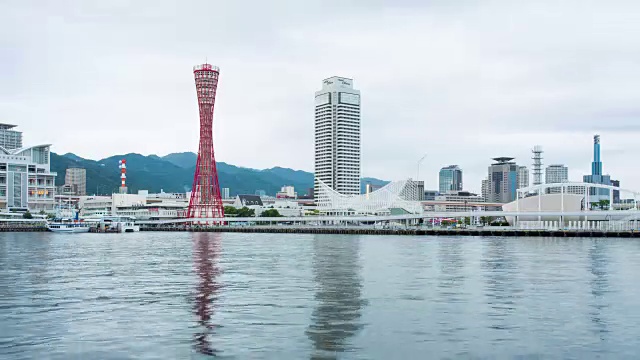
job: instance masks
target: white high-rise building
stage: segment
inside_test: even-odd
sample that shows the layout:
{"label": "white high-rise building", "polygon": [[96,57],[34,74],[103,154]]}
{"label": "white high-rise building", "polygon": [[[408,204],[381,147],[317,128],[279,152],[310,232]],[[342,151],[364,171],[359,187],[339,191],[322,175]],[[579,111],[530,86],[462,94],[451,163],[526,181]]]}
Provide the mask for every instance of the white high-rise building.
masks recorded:
{"label": "white high-rise building", "polygon": [[[560,164],[556,164],[547,166],[545,173],[545,184],[568,182],[568,167]],[[580,194],[584,193],[584,187],[568,186],[565,191],[569,193],[573,193]],[[555,188],[547,188],[547,193],[560,193],[561,191],[560,187]]]}
{"label": "white high-rise building", "polygon": [[517,178],[518,176],[517,184],[518,182],[518,188],[525,188],[529,187],[530,182],[529,181],[529,171],[527,167],[525,166],[519,166],[518,169]]}
{"label": "white high-rise building", "polygon": [[338,77],[331,77],[323,81],[322,90],[315,92],[315,181],[314,185],[315,193],[319,193],[318,179],[334,190],[345,195],[360,195],[360,91],[353,89],[353,79]]}
{"label": "white high-rise building", "polygon": [[545,184],[556,183],[562,183],[568,181],[568,167],[563,165],[557,164],[555,165],[551,165],[547,166],[545,173]]}

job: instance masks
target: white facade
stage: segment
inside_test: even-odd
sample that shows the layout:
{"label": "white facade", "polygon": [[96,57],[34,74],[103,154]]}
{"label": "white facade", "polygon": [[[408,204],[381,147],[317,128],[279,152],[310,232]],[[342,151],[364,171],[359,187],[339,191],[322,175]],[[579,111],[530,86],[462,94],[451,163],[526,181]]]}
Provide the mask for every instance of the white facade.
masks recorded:
{"label": "white facade", "polygon": [[340,194],[351,196],[360,194],[360,91],[353,89],[353,79],[338,77],[331,77],[323,81],[322,90],[315,92],[315,194],[320,190],[319,180]]}
{"label": "white facade", "polygon": [[488,179],[483,179],[481,185],[481,194],[482,198],[486,201],[488,197],[488,193],[489,181]]}
{"label": "white facade", "polygon": [[295,201],[281,200],[276,200],[274,203],[268,206],[263,206],[257,209],[256,212],[258,215],[267,210],[272,209],[276,209],[281,216],[292,217],[303,216],[305,212],[304,208],[299,204]]}
{"label": "white facade", "polygon": [[222,198],[225,199],[229,199],[230,195],[230,189],[228,188],[224,188],[220,189],[222,190]]}
{"label": "white facade", "polygon": [[568,181],[568,167],[561,165],[550,165],[546,168],[545,175],[545,184],[556,183],[563,183]]}
{"label": "white facade", "polygon": [[[568,168],[563,165],[550,165],[546,168],[545,175],[545,183],[547,184],[568,182]],[[556,188],[548,188],[547,191],[549,193],[560,193],[560,187]],[[583,191],[576,189],[569,189],[569,191],[580,195]]]}
{"label": "white facade", "polygon": [[435,197],[435,202],[455,202],[455,204],[434,204],[434,211],[462,211],[481,210],[485,210],[484,206],[478,209],[478,205],[470,205],[470,203],[482,203],[486,201],[482,196],[464,191],[456,191],[443,194],[441,194]]}
{"label": "white facade", "polygon": [[318,181],[320,186],[317,192],[315,201],[317,205],[317,210],[325,214],[338,214],[342,215],[357,214],[377,215],[389,213],[393,209],[401,209],[407,213],[420,213],[423,211],[421,202],[404,197],[408,195],[415,197],[417,193],[417,182],[408,179],[408,180],[392,182],[377,190],[368,194],[356,195],[346,195],[338,193],[322,182]]}
{"label": "white facade", "polygon": [[518,169],[518,188],[524,188],[529,187],[530,184],[529,179],[529,171],[527,167],[525,166],[519,166]]}
{"label": "white facade", "polygon": [[16,125],[0,124],[0,208],[11,210],[29,210],[33,212],[45,211],[50,213],[55,207],[55,181],[56,173],[50,172],[50,144],[27,147],[22,147],[22,133],[13,129]]}
{"label": "white facade", "polygon": [[86,169],[82,168],[67,168],[65,175],[65,186],[70,186],[72,191],[76,195],[82,196],[86,195]]}
{"label": "white facade", "polygon": [[276,198],[297,198],[297,194],[293,186],[283,186],[280,191],[276,194]]}
{"label": "white facade", "polygon": [[115,193],[110,196],[80,196],[78,200],[78,207],[80,210],[80,216],[84,218],[96,218],[112,216],[129,216],[139,220],[172,219],[184,216],[185,211],[188,206],[188,198],[186,194],[176,193],[170,193],[148,194],[147,191],[142,190],[135,194],[125,194]]}

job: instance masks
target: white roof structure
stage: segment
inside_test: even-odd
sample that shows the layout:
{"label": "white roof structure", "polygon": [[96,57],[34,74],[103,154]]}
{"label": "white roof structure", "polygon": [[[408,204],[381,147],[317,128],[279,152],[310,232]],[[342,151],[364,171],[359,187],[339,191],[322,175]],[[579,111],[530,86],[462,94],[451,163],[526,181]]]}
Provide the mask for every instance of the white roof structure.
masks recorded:
{"label": "white roof structure", "polygon": [[1,154],[12,155],[17,155],[25,151],[32,150],[30,149],[43,148],[49,147],[53,144],[40,144],[42,145],[37,145],[31,146],[15,149],[8,149],[2,146],[0,146],[0,152]]}
{"label": "white roof structure", "polygon": [[323,211],[352,211],[358,214],[377,214],[382,212],[386,212],[393,208],[399,208],[411,213],[422,213],[423,209],[419,201],[418,184],[410,179],[401,181],[392,182],[377,190],[367,194],[355,195],[344,195],[337,192],[320,180],[316,179],[319,185],[319,191],[315,194],[315,198],[318,210]]}

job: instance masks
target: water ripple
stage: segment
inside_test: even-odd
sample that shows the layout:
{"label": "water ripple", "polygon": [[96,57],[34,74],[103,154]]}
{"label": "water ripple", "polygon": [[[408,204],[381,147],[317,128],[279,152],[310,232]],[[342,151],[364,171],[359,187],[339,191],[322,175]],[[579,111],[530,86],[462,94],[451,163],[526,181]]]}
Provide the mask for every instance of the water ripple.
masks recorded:
{"label": "water ripple", "polygon": [[547,358],[580,359],[599,358],[634,359],[640,351],[638,289],[635,282],[640,269],[640,242],[628,239],[442,238],[259,234],[159,233],[58,235],[54,234],[2,233],[0,237],[0,359],[98,359],[225,358],[332,359],[336,358],[531,359]]}

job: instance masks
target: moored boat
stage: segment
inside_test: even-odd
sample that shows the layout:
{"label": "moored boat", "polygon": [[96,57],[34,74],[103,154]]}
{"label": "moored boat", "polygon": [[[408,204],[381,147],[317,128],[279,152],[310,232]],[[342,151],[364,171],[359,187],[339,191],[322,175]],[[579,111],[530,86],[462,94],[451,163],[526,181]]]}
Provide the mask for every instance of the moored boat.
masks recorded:
{"label": "moored boat", "polygon": [[59,221],[46,224],[49,231],[59,233],[85,233],[90,231],[90,225],[86,223],[82,222],[72,222]]}

